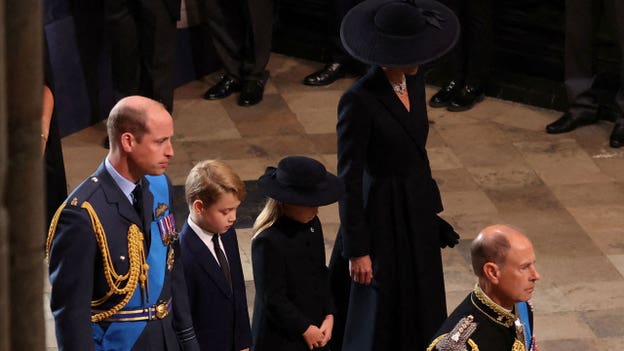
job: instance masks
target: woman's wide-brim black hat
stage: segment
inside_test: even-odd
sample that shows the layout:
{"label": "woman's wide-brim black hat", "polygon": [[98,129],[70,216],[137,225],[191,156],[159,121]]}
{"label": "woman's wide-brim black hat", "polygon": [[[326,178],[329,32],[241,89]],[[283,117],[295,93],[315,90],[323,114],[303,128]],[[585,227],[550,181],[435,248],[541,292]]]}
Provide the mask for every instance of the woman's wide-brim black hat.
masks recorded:
{"label": "woman's wide-brim black hat", "polygon": [[344,187],[342,181],[334,175],[326,171],[326,168],[319,162],[313,159],[302,156],[289,156],[280,161],[277,168],[273,167],[267,167],[264,174],[259,178],[257,183],[263,195],[287,204],[305,206],[322,206],[337,202],[344,192]]}
{"label": "woman's wide-brim black hat", "polygon": [[424,64],[439,58],[449,51],[456,43],[459,37],[460,27],[457,17],[449,8],[434,0],[367,0],[352,8],[343,19],[340,30],[341,39],[344,46],[351,56],[363,62],[386,67],[406,67]]}

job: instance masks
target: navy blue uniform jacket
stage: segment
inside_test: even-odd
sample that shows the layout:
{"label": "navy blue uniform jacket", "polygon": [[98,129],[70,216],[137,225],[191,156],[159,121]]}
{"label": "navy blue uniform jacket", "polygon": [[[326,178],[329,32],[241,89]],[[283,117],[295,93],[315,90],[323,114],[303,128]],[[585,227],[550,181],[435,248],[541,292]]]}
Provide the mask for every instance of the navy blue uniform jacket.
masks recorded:
{"label": "navy blue uniform jacket", "polygon": [[228,285],[222,270],[214,256],[194,231],[185,223],[180,234],[180,241],[182,252],[182,261],[184,265],[193,322],[201,350],[220,351],[237,351],[251,347],[251,335],[245,286],[236,234],[234,229],[230,228],[221,238],[231,271],[232,281],[232,290]]}
{"label": "navy blue uniform jacket", "polygon": [[[91,301],[102,298],[108,289],[103,270],[102,259],[88,212],[79,206],[87,200],[95,210],[105,231],[112,263],[117,273],[124,274],[129,270],[127,232],[131,224],[137,224],[145,235],[146,247],[149,248],[150,222],[153,217],[153,199],[147,179],[142,179],[143,198],[145,223],[141,223],[138,215],[128,199],[117,185],[102,163],[95,173],[76,188],[68,198],[68,203],[60,215],[50,253],[49,268],[52,289],[50,305],[55,319],[56,332],[59,350],[64,351],[87,351],[95,349],[92,330],[91,315]],[[171,312],[166,318],[149,321],[131,350],[148,350],[152,351],[167,350],[198,350],[197,342],[193,334],[186,292],[182,263],[177,256],[171,270],[166,270],[161,294],[159,300],[172,300]],[[121,300],[113,296],[106,304],[97,309],[107,310]],[[109,324],[101,321],[98,325],[106,331]],[[179,245],[173,243],[174,251],[179,251]]]}

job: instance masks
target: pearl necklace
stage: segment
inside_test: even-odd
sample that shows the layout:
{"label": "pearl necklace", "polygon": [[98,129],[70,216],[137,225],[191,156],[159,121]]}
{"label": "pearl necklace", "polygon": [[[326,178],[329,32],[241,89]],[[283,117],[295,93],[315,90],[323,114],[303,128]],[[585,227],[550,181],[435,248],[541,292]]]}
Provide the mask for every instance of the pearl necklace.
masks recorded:
{"label": "pearl necklace", "polygon": [[402,80],[400,83],[396,83],[392,82],[391,83],[393,89],[397,94],[402,95],[406,94],[407,92],[406,82],[405,75],[403,75]]}

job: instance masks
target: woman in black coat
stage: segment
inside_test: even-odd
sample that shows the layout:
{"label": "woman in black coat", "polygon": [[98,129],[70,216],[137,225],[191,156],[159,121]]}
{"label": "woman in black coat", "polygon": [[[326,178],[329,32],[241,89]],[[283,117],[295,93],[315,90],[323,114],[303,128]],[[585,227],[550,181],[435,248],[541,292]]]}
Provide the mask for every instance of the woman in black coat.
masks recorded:
{"label": "woman in black coat", "polygon": [[[371,289],[373,298],[367,302],[356,301],[352,290],[348,314],[358,315],[358,318],[347,317],[343,350],[423,350],[446,317],[445,292],[440,248],[447,245],[454,246],[459,238],[450,225],[436,215],[443,210],[438,188],[432,176],[426,149],[428,125],[423,74],[419,66],[444,54],[455,44],[459,29],[456,18],[448,8],[434,1],[417,0],[407,1],[368,0],[352,9],[343,20],[341,34],[344,45],[355,58],[372,65],[369,72],[344,93],[338,106],[338,171],[346,186],[346,196],[339,202],[341,226],[332,257],[332,269],[348,266],[354,289]],[[334,281],[333,291],[346,284]],[[373,316],[362,318],[370,311],[377,311]],[[337,303],[345,298],[336,297]]]}

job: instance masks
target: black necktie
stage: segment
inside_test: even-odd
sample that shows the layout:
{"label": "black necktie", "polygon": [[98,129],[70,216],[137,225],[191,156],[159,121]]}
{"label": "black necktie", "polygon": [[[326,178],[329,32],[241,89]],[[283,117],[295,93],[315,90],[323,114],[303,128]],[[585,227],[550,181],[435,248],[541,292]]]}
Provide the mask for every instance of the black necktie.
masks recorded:
{"label": "black necktie", "polygon": [[140,183],[137,183],[134,190],[132,192],[133,202],[133,206],[142,222],[143,220],[143,203],[142,188]]}
{"label": "black necktie", "polygon": [[212,239],[214,246],[215,253],[217,257],[219,264],[221,267],[230,288],[232,287],[230,268],[224,253],[221,249],[219,242],[219,234],[213,234]]}

